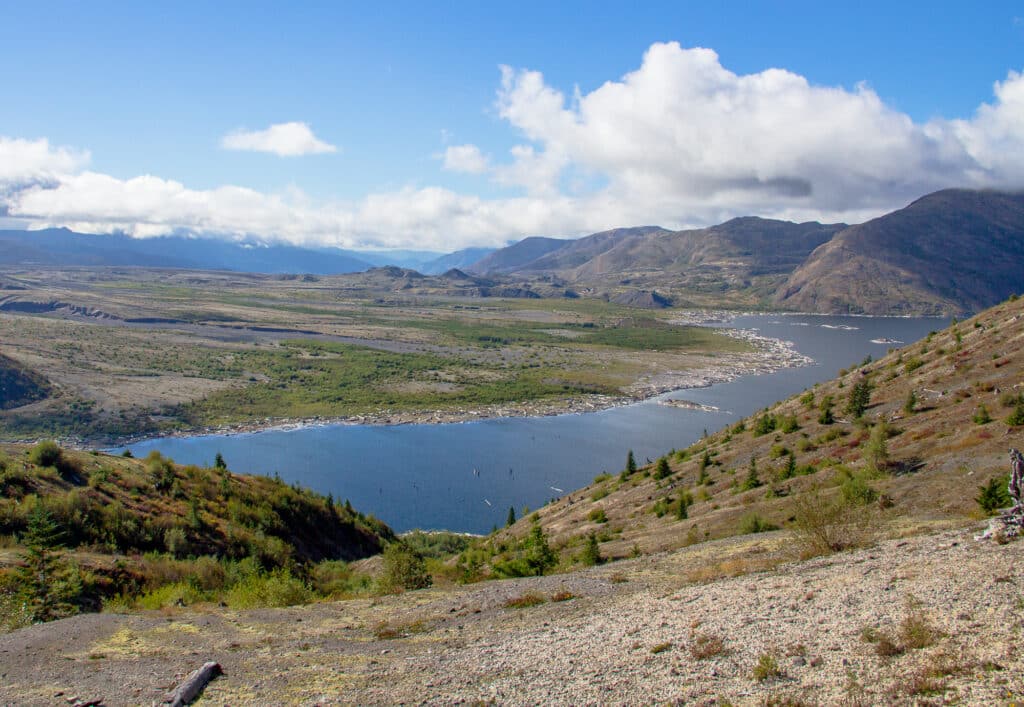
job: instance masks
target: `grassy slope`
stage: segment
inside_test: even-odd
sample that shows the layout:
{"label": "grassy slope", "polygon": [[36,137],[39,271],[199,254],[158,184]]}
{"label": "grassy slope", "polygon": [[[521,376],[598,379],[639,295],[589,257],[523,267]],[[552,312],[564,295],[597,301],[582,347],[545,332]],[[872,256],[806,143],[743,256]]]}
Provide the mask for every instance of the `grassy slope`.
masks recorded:
{"label": "grassy slope", "polygon": [[[247,424],[273,418],[324,417],[443,410],[555,400],[597,394],[616,395],[649,369],[647,348],[682,357],[749,350],[744,343],[705,329],[674,326],[645,314],[593,300],[436,300],[412,297],[402,304],[386,305],[365,292],[350,300],[342,278],[297,282],[240,275],[141,272],[138,281],[120,281],[117,274],[98,270],[88,280],[79,273],[49,273],[57,281],[25,278],[25,301],[74,303],[79,308],[123,318],[187,319],[189,323],[156,330],[113,325],[104,319],[0,315],[0,334],[13,343],[8,353],[26,367],[40,371],[54,382],[56,393],[45,402],[0,413],[0,438],[74,437],[107,441],[213,424]],[[344,341],[312,340],[309,333],[346,337]],[[687,362],[654,363],[676,369]],[[278,329],[264,334],[247,327]]]}
{"label": "grassy slope", "polygon": [[[1007,449],[1024,444],[1024,428],[1007,424],[1024,370],[1020,349],[1024,334],[1024,300],[1006,302],[873,362],[842,372],[838,378],[781,402],[731,428],[724,429],[667,458],[670,474],[658,481],[654,464],[623,480],[619,475],[601,479],[538,510],[535,515],[561,556],[562,567],[573,565],[590,533],[596,533],[604,558],[669,549],[770,526],[791,526],[796,502],[812,498],[823,503],[849,496],[884,497],[883,503],[864,504],[863,513],[891,531],[977,518],[978,486],[1008,472]],[[504,547],[491,561],[499,562],[516,554],[511,548],[528,534],[532,521],[523,519],[487,542],[489,553]],[[880,421],[886,421],[888,459],[877,472],[868,463],[871,432]],[[853,420],[844,410],[855,383],[866,380],[872,384],[870,403],[861,420]],[[836,422],[828,426],[819,422],[821,400],[832,395]],[[773,417],[778,427],[765,434],[757,434],[758,417]],[[680,493],[693,498],[685,520],[676,517]],[[752,459],[756,464],[758,487],[744,490]],[[982,404],[993,419],[984,425],[973,420]],[[710,459],[706,483],[699,483],[705,451]],[[912,390],[918,401],[912,413],[903,409]],[[790,452],[798,474],[786,479]],[[794,420],[798,429],[782,432],[785,418]]]}
{"label": "grassy slope", "polygon": [[144,552],[168,552],[179,557],[210,555],[222,558],[256,557],[264,567],[294,568],[324,560],[352,560],[376,554],[394,534],[382,522],[312,492],[287,485],[276,479],[234,474],[226,470],[175,465],[157,455],[143,460],[64,450],[55,466],[33,465],[31,448],[21,445],[1,445],[0,450],[0,545],[10,546],[26,528],[31,511],[40,503],[61,527],[63,544],[100,568],[109,567],[114,557]]}

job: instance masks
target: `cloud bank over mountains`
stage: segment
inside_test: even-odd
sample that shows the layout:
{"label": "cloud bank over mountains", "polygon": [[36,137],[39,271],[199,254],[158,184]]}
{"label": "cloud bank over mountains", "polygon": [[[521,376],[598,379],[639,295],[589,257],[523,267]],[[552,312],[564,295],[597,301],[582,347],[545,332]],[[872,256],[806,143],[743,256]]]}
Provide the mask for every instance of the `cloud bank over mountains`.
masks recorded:
{"label": "cloud bank over mountains", "polygon": [[[315,202],[297,189],[273,194],[233,185],[200,190],[150,174],[124,180],[88,170],[89,151],[51,145],[46,139],[0,138],[0,212],[38,226],[62,225],[89,232],[121,231],[140,237],[184,231],[339,247],[409,247],[450,250],[472,245],[497,245],[533,234],[574,236],[623,225],[700,226],[747,214],[790,219],[857,222],[901,206],[927,192],[951,186],[1024,189],[1024,75],[1012,70],[994,85],[993,97],[971,116],[918,122],[883,102],[867,85],[846,88],[814,85],[798,74],[775,68],[741,76],[724,68],[713,50],[663,43],[650,46],[639,68],[590,92],[569,94],[547,84],[540,71],[503,67],[494,110],[519,138],[503,161],[470,144],[446,147],[439,168],[480,180],[481,191],[505,190],[506,195],[488,198],[434,186],[410,186],[345,202]],[[253,132],[235,132],[223,137],[223,148],[262,151],[284,156],[334,153],[338,148],[318,139],[306,123],[292,122]]]}

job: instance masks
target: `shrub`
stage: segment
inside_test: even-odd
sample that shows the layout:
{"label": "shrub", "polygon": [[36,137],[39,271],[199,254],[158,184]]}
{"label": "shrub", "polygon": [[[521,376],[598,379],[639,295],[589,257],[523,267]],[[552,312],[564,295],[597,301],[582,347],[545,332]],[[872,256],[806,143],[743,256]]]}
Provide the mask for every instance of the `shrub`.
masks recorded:
{"label": "shrub", "polygon": [[783,417],[780,428],[782,432],[787,434],[798,431],[800,429],[797,417],[794,415]]}
{"label": "shrub", "polygon": [[898,636],[900,645],[905,649],[921,649],[934,645],[942,633],[935,628],[920,611],[914,611],[905,616],[900,625]]}
{"label": "shrub", "polygon": [[723,640],[716,636],[708,634],[697,634],[691,637],[690,652],[691,657],[697,660],[704,660],[721,655],[726,652]]}
{"label": "shrub", "polygon": [[32,464],[43,467],[57,467],[62,459],[62,450],[54,441],[50,440],[40,442],[31,448],[29,455],[29,460]]}
{"label": "shrub", "polygon": [[314,598],[313,594],[305,584],[286,569],[279,569],[269,573],[253,574],[231,588],[223,598],[231,609],[292,606],[309,602]]}
{"label": "shrub", "polygon": [[527,608],[543,604],[547,602],[547,598],[536,592],[527,592],[517,597],[510,598],[503,603],[506,608]]}
{"label": "shrub", "polygon": [[590,533],[587,538],[587,541],[581,554],[580,559],[581,563],[586,566],[594,566],[602,563],[603,559],[601,555],[598,541],[595,533]]}
{"label": "shrub", "polygon": [[853,387],[850,392],[845,412],[855,418],[860,418],[865,411],[870,401],[871,386],[869,381],[865,378],[861,378]]}
{"label": "shrub", "polygon": [[432,583],[432,578],[427,570],[424,558],[418,553],[401,543],[392,543],[386,547],[383,553],[383,570],[378,582],[380,591],[384,593],[395,593],[405,590],[415,590],[429,587]]}
{"label": "shrub", "polygon": [[588,519],[592,522],[602,524],[607,522],[608,520],[605,510],[602,508],[593,508],[588,514]]}
{"label": "shrub", "polygon": [[867,484],[863,474],[848,474],[841,484],[840,489],[841,495],[845,503],[853,505],[859,505],[863,506],[872,503],[878,499],[878,495],[876,491]]}
{"label": "shrub", "polygon": [[671,475],[671,469],[669,465],[667,457],[663,456],[658,459],[658,460],[653,478],[657,480],[663,479]]}
{"label": "shrub", "polygon": [[653,654],[658,654],[669,650],[672,646],[672,642],[664,642],[655,645],[649,650]]}
{"label": "shrub", "polygon": [[873,472],[883,472],[888,466],[889,457],[887,443],[889,432],[888,426],[882,421],[873,426],[865,451],[865,460],[868,469]]}
{"label": "shrub", "polygon": [[755,422],[754,433],[755,436],[761,436],[769,433],[775,430],[777,426],[776,418],[772,415],[768,414],[764,414],[757,418]]}
{"label": "shrub", "polygon": [[782,677],[783,673],[776,660],[770,653],[764,653],[759,656],[758,661],[752,672],[753,679],[762,682],[774,678]]}
{"label": "shrub", "polygon": [[1013,504],[1008,490],[1009,474],[990,479],[984,486],[978,486],[980,493],[975,499],[983,512],[987,515],[993,515],[1001,509]]}
{"label": "shrub", "polygon": [[917,402],[918,402],[916,394],[914,390],[910,390],[903,406],[903,411],[908,414],[913,414],[916,410]]}
{"label": "shrub", "polygon": [[824,425],[832,425],[835,421],[832,411],[833,401],[832,396],[828,395],[822,399],[820,406],[820,413],[818,419],[818,423]]}
{"label": "shrub", "polygon": [[870,539],[876,515],[871,507],[849,502],[840,496],[825,498],[819,489],[813,489],[793,499],[793,529],[801,554],[807,557],[840,551],[864,545]]}
{"label": "shrub", "polygon": [[972,419],[975,424],[982,425],[988,424],[992,419],[985,405],[980,403]]}
{"label": "shrub", "polygon": [[1019,397],[1013,412],[1006,420],[1007,424],[1011,426],[1017,426],[1024,425],[1024,399],[1020,398]]}
{"label": "shrub", "polygon": [[740,488],[744,491],[750,490],[763,485],[759,478],[756,463],[756,458],[751,457],[748,470],[748,474]]}
{"label": "shrub", "polygon": [[764,519],[756,513],[750,513],[742,518],[740,524],[740,534],[752,534],[776,530],[777,527]]}

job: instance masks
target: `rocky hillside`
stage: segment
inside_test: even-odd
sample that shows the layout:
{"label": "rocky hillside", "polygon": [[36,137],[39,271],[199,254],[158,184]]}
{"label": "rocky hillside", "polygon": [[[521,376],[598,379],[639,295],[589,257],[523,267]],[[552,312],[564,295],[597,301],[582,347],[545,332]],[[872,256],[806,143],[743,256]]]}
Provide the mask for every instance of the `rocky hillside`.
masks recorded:
{"label": "rocky hillside", "polygon": [[946,190],[927,195],[903,209],[842,231],[815,251],[791,276],[775,297],[779,305],[796,310],[829,313],[900,314],[958,314],[976,312],[1024,289],[1024,195],[986,191]]}
{"label": "rocky hillside", "polygon": [[856,362],[836,378],[721,430],[688,447],[630,472],[624,459],[622,473],[597,477],[591,486],[566,495],[489,539],[473,562],[481,564],[483,574],[514,575],[523,557],[530,554],[530,532],[540,525],[563,567],[585,565],[592,535],[602,558],[624,558],[633,554],[669,550],[709,540],[775,528],[796,528],[797,515],[810,504],[851,520],[848,538],[829,539],[825,544],[857,544],[862,538],[853,517],[867,520],[876,528],[918,528],[977,517],[979,487],[1008,472],[1007,448],[1024,446],[1024,360],[1020,353],[1024,337],[1024,300],[1008,301],[875,361]]}

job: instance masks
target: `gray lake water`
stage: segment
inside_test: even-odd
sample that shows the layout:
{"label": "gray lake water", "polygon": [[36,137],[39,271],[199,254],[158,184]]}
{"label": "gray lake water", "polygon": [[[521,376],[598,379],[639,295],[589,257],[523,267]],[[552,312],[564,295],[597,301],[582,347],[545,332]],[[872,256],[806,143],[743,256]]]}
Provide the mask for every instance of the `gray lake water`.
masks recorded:
{"label": "gray lake water", "polygon": [[436,425],[367,426],[333,425],[229,435],[157,438],[130,445],[136,457],[155,449],[183,464],[212,465],[216,453],[221,452],[233,472],[274,475],[350,502],[360,511],[376,515],[399,532],[415,528],[485,533],[505,523],[510,506],[520,515],[524,507],[534,508],[584,486],[602,471],[616,473],[624,467],[628,450],[633,449],[639,463],[685,447],[701,437],[807,387],[835,376],[839,369],[858,363],[868,355],[877,358],[899,344],[876,344],[871,339],[895,339],[909,344],[949,324],[945,319],[755,315],[736,318],[728,327],[757,330],[762,335],[794,342],[796,349],[815,360],[815,364],[736,380],[703,388],[678,391],[664,395],[717,407],[717,413],[658,405],[656,400],[590,413],[528,418],[509,418]]}

